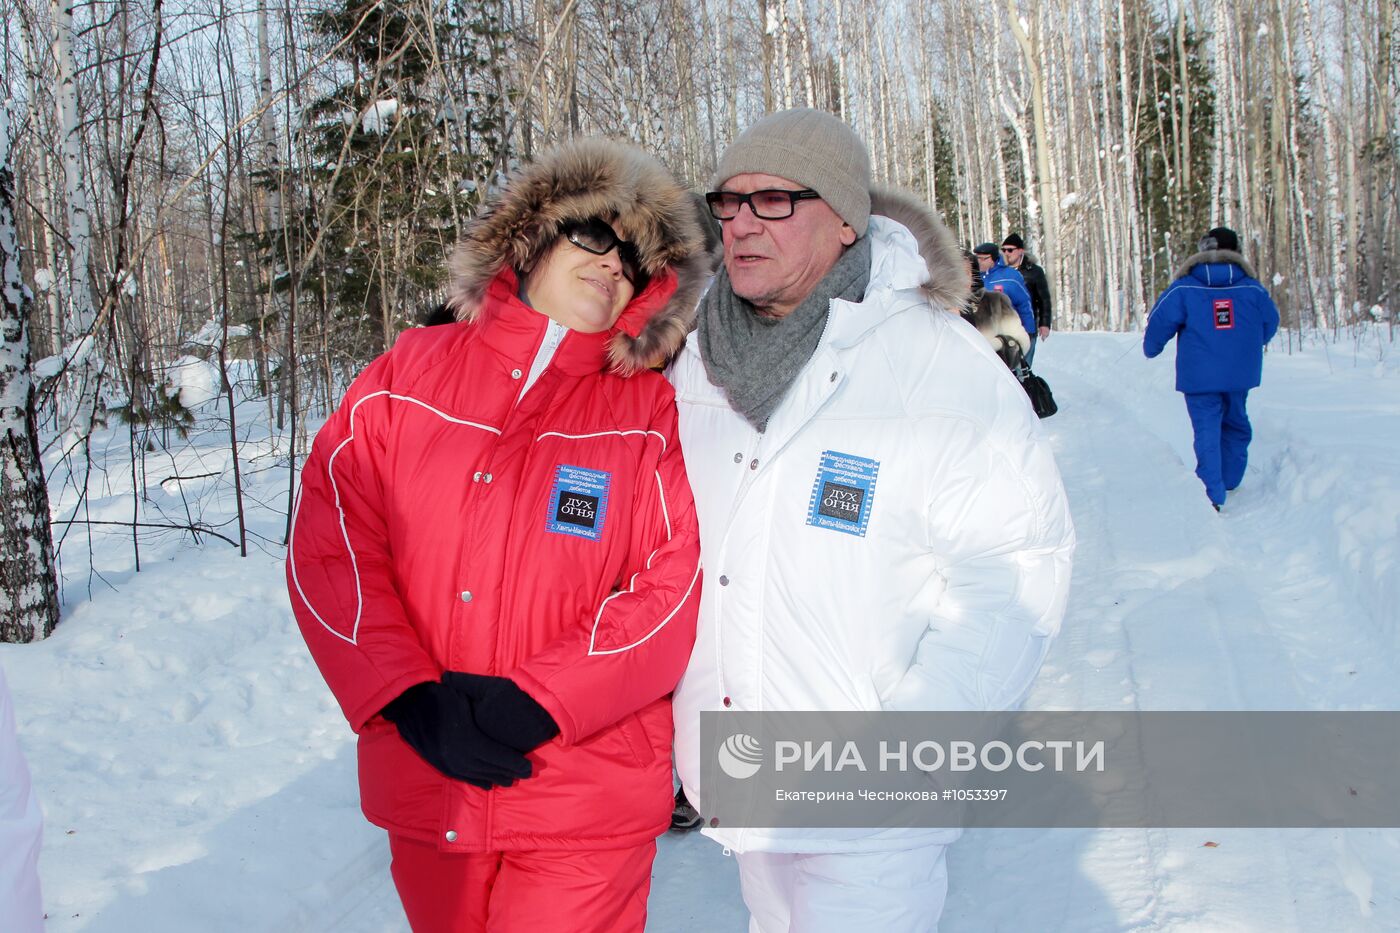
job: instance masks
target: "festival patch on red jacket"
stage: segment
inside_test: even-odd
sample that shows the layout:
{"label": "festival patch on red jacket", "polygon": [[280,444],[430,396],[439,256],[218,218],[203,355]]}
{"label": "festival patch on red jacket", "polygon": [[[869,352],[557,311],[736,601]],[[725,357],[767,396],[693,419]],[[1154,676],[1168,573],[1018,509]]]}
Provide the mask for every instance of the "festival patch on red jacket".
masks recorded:
{"label": "festival patch on red jacket", "polygon": [[1234,321],[1233,300],[1228,298],[1218,298],[1213,300],[1214,321],[1216,330],[1227,329],[1233,329]]}
{"label": "festival patch on red jacket", "polygon": [[607,510],[610,473],[561,464],[557,468],[549,503],[549,511],[546,526],[549,532],[583,537],[596,541],[601,537]]}

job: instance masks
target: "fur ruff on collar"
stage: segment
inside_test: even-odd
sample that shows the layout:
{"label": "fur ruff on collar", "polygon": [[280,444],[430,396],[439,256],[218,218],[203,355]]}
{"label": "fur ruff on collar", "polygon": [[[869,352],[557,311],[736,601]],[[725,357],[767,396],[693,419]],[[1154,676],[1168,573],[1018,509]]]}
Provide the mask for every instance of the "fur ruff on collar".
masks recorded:
{"label": "fur ruff on collar", "polygon": [[1184,277],[1196,266],[1206,264],[1229,263],[1239,266],[1248,277],[1257,279],[1254,269],[1240,253],[1235,251],[1217,249],[1197,253],[1186,259],[1173,276],[1175,280]]}
{"label": "fur ruff on collar", "polygon": [[936,213],[917,196],[902,190],[877,186],[871,189],[871,213],[889,218],[905,226],[916,240],[931,277],[921,288],[940,309],[957,313],[964,307],[971,289],[971,274],[969,266],[953,235]]}
{"label": "fur ruff on collar", "polygon": [[1004,337],[1018,345],[1023,355],[1030,351],[1030,339],[1019,317],[1009,299],[1002,293],[991,291],[969,312],[963,316],[984,336],[995,351],[1000,350],[1002,346],[1000,338]]}
{"label": "fur ruff on collar", "polygon": [[475,320],[491,283],[505,266],[528,270],[555,241],[565,223],[597,216],[617,221],[637,248],[644,268],[656,280],[667,266],[676,273],[676,287],[661,308],[631,327],[626,309],[610,339],[608,352],[611,371],[625,376],[662,362],[678,350],[693,325],[695,308],[709,268],[692,198],[655,159],[634,147],[607,139],[578,139],[551,149],[520,170],[509,181],[503,192],[470,222],[450,264],[452,278],[447,303],[459,321]]}

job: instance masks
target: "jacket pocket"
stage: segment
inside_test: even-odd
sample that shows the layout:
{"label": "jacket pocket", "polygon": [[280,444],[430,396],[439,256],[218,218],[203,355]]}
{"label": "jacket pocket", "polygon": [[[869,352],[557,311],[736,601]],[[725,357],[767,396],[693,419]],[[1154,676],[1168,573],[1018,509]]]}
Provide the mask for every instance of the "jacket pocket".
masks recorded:
{"label": "jacket pocket", "polygon": [[640,765],[650,764],[656,757],[656,752],[651,743],[639,713],[632,713],[622,719],[619,724],[619,728],[636,763]]}
{"label": "jacket pocket", "polygon": [[435,839],[446,780],[399,737],[395,727],[381,718],[370,722],[359,736],[357,752],[361,810],[371,822],[387,830],[426,839]]}

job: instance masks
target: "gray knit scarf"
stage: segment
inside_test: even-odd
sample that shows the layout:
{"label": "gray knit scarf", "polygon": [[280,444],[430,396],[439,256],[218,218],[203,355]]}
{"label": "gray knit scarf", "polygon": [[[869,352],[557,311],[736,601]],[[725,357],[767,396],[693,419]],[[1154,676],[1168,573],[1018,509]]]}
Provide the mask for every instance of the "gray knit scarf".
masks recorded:
{"label": "gray knit scarf", "polygon": [[722,268],[700,304],[698,330],[700,354],[710,381],[726,391],[731,406],[759,431],[765,430],[769,418],[816,349],[825,329],[832,299],[861,301],[870,279],[871,253],[869,237],[862,237],[845,250],[814,290],[789,314],[779,319],[760,314],[753,304],[733,294],[727,271]]}

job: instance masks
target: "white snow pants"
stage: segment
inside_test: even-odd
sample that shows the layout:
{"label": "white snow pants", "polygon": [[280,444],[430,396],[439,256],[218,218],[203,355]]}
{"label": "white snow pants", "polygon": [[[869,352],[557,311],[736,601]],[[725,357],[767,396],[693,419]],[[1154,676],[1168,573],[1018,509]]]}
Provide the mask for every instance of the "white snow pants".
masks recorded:
{"label": "white snow pants", "polygon": [[807,854],[752,852],[737,855],[743,899],[751,914],[749,933],[850,933],[854,931],[876,931],[880,933],[936,933],[947,890],[946,845],[939,844],[891,851]]}
{"label": "white snow pants", "polygon": [[18,743],[15,721],[9,692],[2,668],[0,668],[0,928],[9,933],[40,933],[44,926],[37,866],[42,834],[42,817],[32,790],[29,771]]}

